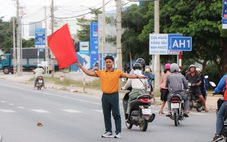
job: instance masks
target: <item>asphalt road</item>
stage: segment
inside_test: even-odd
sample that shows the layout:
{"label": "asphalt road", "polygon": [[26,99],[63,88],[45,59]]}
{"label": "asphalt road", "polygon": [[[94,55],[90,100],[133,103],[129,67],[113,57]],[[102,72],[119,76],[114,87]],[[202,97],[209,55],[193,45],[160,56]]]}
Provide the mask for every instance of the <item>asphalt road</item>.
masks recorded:
{"label": "asphalt road", "polygon": [[[15,83],[5,80],[0,80],[0,132],[3,137],[3,142],[107,142],[117,141],[128,142],[135,142],[139,141],[148,142],[154,141],[159,142],[209,142],[213,137],[215,129],[215,112],[203,113],[205,112],[199,113],[192,111],[189,118],[183,121],[180,126],[175,127],[173,121],[163,115],[157,114],[158,107],[154,105],[153,110],[156,114],[154,122],[150,123],[146,132],[141,132],[138,127],[134,127],[130,130],[127,129],[124,124],[123,115],[122,116],[122,138],[120,139],[109,138],[107,139],[101,138],[101,134],[105,132],[104,125],[100,97],[88,95],[70,93],[53,90],[33,90],[31,86],[22,84]],[[43,123],[42,127],[37,126],[38,122]]]}

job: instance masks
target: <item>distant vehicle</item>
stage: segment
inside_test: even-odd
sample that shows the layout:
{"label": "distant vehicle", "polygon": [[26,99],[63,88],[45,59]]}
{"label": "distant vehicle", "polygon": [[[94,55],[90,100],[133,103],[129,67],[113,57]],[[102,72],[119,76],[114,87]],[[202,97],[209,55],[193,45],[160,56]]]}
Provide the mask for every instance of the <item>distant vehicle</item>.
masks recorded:
{"label": "distant vehicle", "polygon": [[[22,56],[21,63],[21,64],[23,71],[32,71],[36,68],[38,64],[38,59],[41,63],[41,61],[45,61],[45,49],[44,49],[40,52],[39,53],[39,59],[37,53],[37,48],[22,48],[22,52],[21,58]],[[10,53],[2,54],[0,56],[0,70],[3,70],[4,75],[5,74],[9,74],[11,72],[13,75],[13,51],[12,48]],[[55,60],[55,70],[59,70],[58,65]],[[51,72],[51,68],[49,65],[48,70],[50,72]]]}
{"label": "distant vehicle", "polygon": [[35,86],[36,86],[38,90],[42,90],[41,89],[44,85],[44,78],[42,76],[38,76],[37,80],[35,84]]}

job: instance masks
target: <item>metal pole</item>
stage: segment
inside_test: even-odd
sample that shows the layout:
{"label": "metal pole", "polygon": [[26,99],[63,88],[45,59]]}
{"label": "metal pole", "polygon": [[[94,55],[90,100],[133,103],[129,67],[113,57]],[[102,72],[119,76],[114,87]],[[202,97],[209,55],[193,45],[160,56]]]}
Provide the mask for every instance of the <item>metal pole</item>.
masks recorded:
{"label": "metal pole", "polygon": [[[20,25],[20,32],[21,30],[20,35],[20,49],[19,47],[20,55],[20,75],[22,75],[23,69],[23,65],[22,67],[23,62],[23,58],[21,57],[23,57],[22,50],[23,46],[22,45],[22,25],[21,27]],[[22,23],[20,19],[20,23],[21,26],[21,23]],[[22,19],[22,18],[21,17],[21,19]]]}
{"label": "metal pole", "polygon": [[20,49],[21,43],[20,45],[21,40],[20,38],[21,30],[20,32],[21,29],[20,28],[21,24],[20,23],[19,8],[19,0],[16,1],[17,5],[17,75],[20,76],[21,76],[21,67],[20,69],[21,65],[20,61],[21,62],[20,60],[21,58],[20,57],[20,52],[21,54]]}
{"label": "metal pole", "polygon": [[102,15],[102,70],[104,67],[104,60],[105,50],[104,52],[105,49],[106,35],[105,31],[106,33],[105,29],[106,25],[105,21],[106,17],[105,12],[105,0],[103,0],[103,4]]}
{"label": "metal pole", "polygon": [[122,33],[121,18],[121,0],[114,0],[116,1],[117,17],[116,22],[117,20],[117,29],[116,27],[117,38],[116,43],[117,41],[117,59],[118,57],[117,65],[117,69],[122,70],[122,48],[121,41]]}
{"label": "metal pole", "polygon": [[179,54],[179,67],[181,71],[182,69],[182,51],[180,51]]}
{"label": "metal pole", "polygon": [[[155,71],[155,92],[157,92],[159,90],[160,86],[160,55],[155,55],[154,69]],[[154,31],[155,34],[159,34],[159,0],[155,0],[154,3],[154,21],[155,19],[154,28],[155,28]]]}
{"label": "metal pole", "polygon": [[[54,32],[54,0],[52,0],[51,5],[51,34],[55,33]],[[51,51],[51,64],[52,66],[51,77],[55,77],[54,76],[55,67],[53,54]]]}
{"label": "metal pole", "polygon": [[49,59],[48,45],[47,34],[47,19],[46,6],[44,7],[45,15],[45,61],[47,62],[46,73],[47,75],[48,73]]}
{"label": "metal pole", "polygon": [[15,33],[15,17],[13,17],[13,72],[15,75],[16,71],[16,49],[15,40],[16,42]]}

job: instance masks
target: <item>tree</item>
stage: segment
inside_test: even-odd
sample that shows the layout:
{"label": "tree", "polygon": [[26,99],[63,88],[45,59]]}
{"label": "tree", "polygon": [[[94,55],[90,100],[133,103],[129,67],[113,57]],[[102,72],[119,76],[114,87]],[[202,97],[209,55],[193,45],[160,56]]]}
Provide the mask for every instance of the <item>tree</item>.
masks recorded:
{"label": "tree", "polygon": [[8,22],[2,20],[2,18],[0,18],[0,49],[2,49],[2,51],[7,52],[9,53],[10,49],[10,47],[13,47],[13,34],[12,21]]}
{"label": "tree", "polygon": [[144,18],[144,14],[148,11],[148,2],[144,2],[144,3],[142,6],[132,5],[125,11],[122,14],[122,27],[124,30],[122,37],[122,45],[123,59],[125,63],[129,62],[130,56],[131,53],[133,59],[135,60],[136,58],[141,57],[145,59],[147,63],[148,62],[149,62],[150,57],[148,53],[148,50],[149,42],[144,42],[140,40],[139,39],[138,37],[141,33],[143,29],[143,28],[147,23],[147,19]]}
{"label": "tree", "polygon": [[[184,58],[192,58],[196,61],[202,63],[205,69],[207,61],[214,61],[218,69],[220,75],[227,71],[227,39],[226,32],[221,29],[221,22],[222,4],[222,0],[186,0],[188,1],[182,0],[164,0],[160,5],[160,33],[181,33],[185,36],[192,36],[193,40],[193,48],[192,52],[184,52]],[[146,38],[147,34],[153,32],[153,20],[149,20],[148,24],[144,28],[140,36],[140,40],[144,42],[148,42],[148,39]],[[149,11],[147,13],[144,17],[147,19],[154,19],[149,15],[152,15],[154,10],[153,7],[153,2],[151,2],[149,7]]]}
{"label": "tree", "polygon": [[22,45],[23,49],[25,47],[35,47],[35,39],[33,38],[31,38],[27,40],[23,39],[22,40]]}
{"label": "tree", "polygon": [[94,9],[90,8],[91,14],[95,15],[96,16],[92,19],[86,19],[83,17],[84,18],[79,18],[77,19],[77,23],[81,28],[82,29],[76,31],[78,32],[77,35],[79,40],[82,41],[89,41],[90,37],[90,23],[93,22],[97,22],[98,20],[98,14],[99,14],[102,12],[98,9]]}
{"label": "tree", "polygon": [[[3,21],[1,17],[0,20],[0,49],[2,49],[2,51],[6,53],[10,53],[10,48],[13,48],[13,19],[12,17],[10,21]],[[22,47],[32,47],[36,46],[34,44],[34,38],[32,38],[28,40],[22,39]],[[15,26],[16,28],[16,23]]]}

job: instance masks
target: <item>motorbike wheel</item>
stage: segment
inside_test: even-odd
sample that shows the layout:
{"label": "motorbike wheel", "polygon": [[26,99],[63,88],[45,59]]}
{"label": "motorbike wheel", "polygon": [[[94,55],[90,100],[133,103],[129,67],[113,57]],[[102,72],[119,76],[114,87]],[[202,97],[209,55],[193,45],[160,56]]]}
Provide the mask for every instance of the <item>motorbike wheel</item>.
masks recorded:
{"label": "motorbike wheel", "polygon": [[196,108],[197,112],[201,112],[203,110],[203,106],[199,106]]}
{"label": "motorbike wheel", "polygon": [[127,129],[131,129],[133,126],[133,124],[131,123],[127,123],[129,122],[125,121],[125,126],[126,124]]}
{"label": "motorbike wheel", "polygon": [[141,131],[146,131],[148,126],[148,120],[144,119],[143,118],[143,122],[139,125]]}
{"label": "motorbike wheel", "polygon": [[175,126],[178,126],[179,125],[179,121],[176,113],[174,113],[174,122]]}
{"label": "motorbike wheel", "polygon": [[38,84],[37,90],[41,90],[41,86],[39,85]]}

